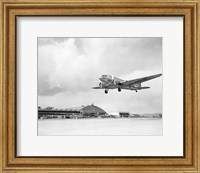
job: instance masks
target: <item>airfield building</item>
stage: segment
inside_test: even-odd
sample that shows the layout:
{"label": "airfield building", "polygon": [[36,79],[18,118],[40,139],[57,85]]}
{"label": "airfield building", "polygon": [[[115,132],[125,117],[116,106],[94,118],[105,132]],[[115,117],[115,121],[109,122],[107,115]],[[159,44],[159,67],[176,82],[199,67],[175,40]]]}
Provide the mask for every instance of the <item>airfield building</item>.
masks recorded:
{"label": "airfield building", "polygon": [[72,118],[76,119],[81,118],[91,118],[107,116],[108,115],[104,110],[99,107],[92,104],[87,106],[82,106],[78,107],[70,108],[63,110],[44,110],[38,109],[38,117],[39,119],[54,118]]}
{"label": "airfield building", "polygon": [[84,107],[80,110],[83,116],[83,117],[87,118],[88,117],[92,117],[90,118],[95,117],[99,117],[107,115],[107,114],[104,110],[99,107],[96,106],[92,104],[93,105],[89,105]]}
{"label": "airfield building", "polygon": [[125,117],[126,118],[130,116],[130,113],[128,112],[119,112],[120,117]]}

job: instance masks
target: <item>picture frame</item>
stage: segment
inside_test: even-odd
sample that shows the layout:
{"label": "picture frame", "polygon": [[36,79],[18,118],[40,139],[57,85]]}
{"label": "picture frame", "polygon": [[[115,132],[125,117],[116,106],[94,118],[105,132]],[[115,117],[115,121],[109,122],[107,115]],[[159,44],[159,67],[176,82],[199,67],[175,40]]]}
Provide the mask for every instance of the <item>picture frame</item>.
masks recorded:
{"label": "picture frame", "polygon": [[[35,0],[3,0],[0,2],[1,16],[1,22],[0,24],[1,32],[0,36],[1,40],[1,59],[0,63],[1,67],[1,77],[0,86],[1,96],[0,100],[1,105],[0,128],[0,139],[1,143],[0,148],[0,168],[1,172],[151,172],[200,172],[200,135],[199,93],[200,88],[199,85],[199,41],[199,1],[181,1],[183,0],[167,1],[154,0],[152,1],[144,0],[140,1],[134,0],[130,0],[121,2],[116,0],[100,1],[96,0],[92,1],[58,0]],[[16,55],[16,16],[35,16],[39,17],[44,16],[159,16],[163,17],[170,16],[184,16],[184,109],[184,157],[169,156],[165,157],[152,157],[154,156],[144,157],[140,156],[134,157],[34,157],[18,157],[16,154],[16,143],[17,135],[16,130],[17,108],[16,104],[17,100]]]}

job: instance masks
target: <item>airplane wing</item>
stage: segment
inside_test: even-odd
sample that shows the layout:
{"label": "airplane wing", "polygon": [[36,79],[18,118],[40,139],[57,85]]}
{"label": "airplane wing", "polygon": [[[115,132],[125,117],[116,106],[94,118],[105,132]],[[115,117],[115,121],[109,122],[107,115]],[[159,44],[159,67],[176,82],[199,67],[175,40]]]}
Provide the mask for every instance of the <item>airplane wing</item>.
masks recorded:
{"label": "airplane wing", "polygon": [[140,90],[145,89],[149,89],[151,87],[136,87],[136,89]]}
{"label": "airplane wing", "polygon": [[147,81],[161,76],[163,74],[158,74],[154,75],[145,77],[132,80],[126,81],[122,83],[120,84],[124,86],[129,86],[135,84],[141,83]]}

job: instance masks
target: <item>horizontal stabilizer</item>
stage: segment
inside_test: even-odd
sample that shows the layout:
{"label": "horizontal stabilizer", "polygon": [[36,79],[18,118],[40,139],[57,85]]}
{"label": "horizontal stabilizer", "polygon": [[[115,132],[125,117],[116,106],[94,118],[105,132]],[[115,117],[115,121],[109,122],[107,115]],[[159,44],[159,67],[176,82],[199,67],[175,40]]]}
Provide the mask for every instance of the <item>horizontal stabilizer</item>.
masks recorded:
{"label": "horizontal stabilizer", "polygon": [[103,89],[100,87],[92,87],[92,89]]}

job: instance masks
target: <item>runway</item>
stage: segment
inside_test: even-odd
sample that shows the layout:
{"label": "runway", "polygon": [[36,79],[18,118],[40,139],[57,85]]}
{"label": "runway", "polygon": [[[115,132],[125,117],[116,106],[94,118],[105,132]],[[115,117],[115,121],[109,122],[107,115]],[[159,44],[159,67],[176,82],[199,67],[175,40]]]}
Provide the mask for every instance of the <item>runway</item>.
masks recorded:
{"label": "runway", "polygon": [[91,135],[106,135],[110,136],[114,135],[119,136],[131,135],[138,136],[162,136],[163,132],[163,125],[162,118],[122,118],[116,119],[110,118],[104,119],[97,118],[93,119],[48,119],[38,120],[38,136],[66,136],[70,135],[71,136],[82,135],[86,136]]}

